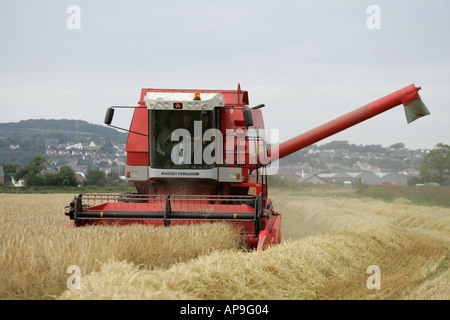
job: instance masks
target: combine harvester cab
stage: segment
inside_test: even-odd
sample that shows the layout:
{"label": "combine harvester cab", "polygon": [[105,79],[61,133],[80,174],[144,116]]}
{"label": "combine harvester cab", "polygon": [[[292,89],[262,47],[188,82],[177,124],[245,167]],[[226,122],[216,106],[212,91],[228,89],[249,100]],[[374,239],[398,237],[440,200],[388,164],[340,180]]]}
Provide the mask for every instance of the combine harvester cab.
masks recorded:
{"label": "combine harvester cab", "polygon": [[[124,225],[136,223],[155,226],[170,226],[184,224],[220,222],[230,222],[239,232],[249,247],[259,250],[281,242],[281,215],[275,211],[268,195],[267,169],[270,164],[301,149],[401,104],[405,105],[405,111],[408,123],[430,113],[418,94],[419,89],[412,84],[406,87],[271,148],[266,137],[261,105],[249,108],[248,91],[242,91],[239,84],[237,90],[200,90],[142,89],[140,100],[134,110],[126,148],[127,156],[126,179],[135,185],[137,194],[79,194],[64,211],[74,222],[74,226],[106,224],[117,224]],[[122,129],[111,125],[115,109],[124,107],[115,106],[108,108],[104,122],[111,127]]]}

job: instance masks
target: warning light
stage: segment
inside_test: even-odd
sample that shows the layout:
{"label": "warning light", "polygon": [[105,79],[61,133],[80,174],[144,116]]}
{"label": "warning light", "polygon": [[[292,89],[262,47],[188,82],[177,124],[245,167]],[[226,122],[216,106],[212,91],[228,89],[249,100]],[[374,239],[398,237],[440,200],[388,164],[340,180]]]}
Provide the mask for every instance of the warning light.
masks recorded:
{"label": "warning light", "polygon": [[200,92],[195,92],[194,96],[194,100],[201,100],[200,96]]}
{"label": "warning light", "polygon": [[174,109],[182,109],[183,108],[182,103],[174,103]]}

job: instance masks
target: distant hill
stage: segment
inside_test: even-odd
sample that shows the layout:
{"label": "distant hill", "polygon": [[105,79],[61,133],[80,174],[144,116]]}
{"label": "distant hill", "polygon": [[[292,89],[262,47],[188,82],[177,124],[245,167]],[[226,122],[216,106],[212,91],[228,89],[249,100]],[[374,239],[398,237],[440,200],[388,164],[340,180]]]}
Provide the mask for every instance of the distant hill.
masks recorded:
{"label": "distant hill", "polygon": [[0,163],[14,163],[22,165],[28,163],[32,157],[46,154],[46,146],[49,141],[59,144],[74,143],[89,143],[93,140],[99,147],[108,141],[117,144],[122,144],[126,143],[127,137],[127,133],[105,126],[93,124],[80,120],[69,120],[65,119],[61,120],[47,119],[33,119],[18,122],[4,123],[0,123]]}
{"label": "distant hill", "polygon": [[122,136],[126,134],[109,127],[93,124],[80,120],[70,120],[64,119],[60,120],[50,119],[32,119],[28,120],[24,120],[19,122],[0,123],[0,137],[9,137],[13,135],[15,136],[17,132],[21,132],[25,133],[30,130],[34,136],[37,132],[40,135],[45,136],[45,133],[52,133],[56,131],[70,133],[81,134],[85,135],[90,134],[108,136]]}

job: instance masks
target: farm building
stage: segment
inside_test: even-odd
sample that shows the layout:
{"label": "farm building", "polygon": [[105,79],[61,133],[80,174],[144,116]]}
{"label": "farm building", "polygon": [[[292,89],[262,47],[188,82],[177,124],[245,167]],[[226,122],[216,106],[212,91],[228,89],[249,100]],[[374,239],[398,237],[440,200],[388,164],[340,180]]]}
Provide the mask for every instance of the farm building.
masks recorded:
{"label": "farm building", "polygon": [[396,173],[391,172],[385,173],[371,173],[365,172],[358,176],[358,177],[363,183],[371,185],[384,184],[406,185],[407,183],[407,179],[404,175]]}
{"label": "farm building", "polygon": [[360,181],[365,184],[372,185],[388,184],[403,185],[407,185],[407,179],[404,175],[396,173],[391,172],[383,173],[359,172],[350,172],[346,173],[325,173],[310,175],[300,179],[296,182],[310,182],[314,184],[337,183],[347,183],[356,181]]}
{"label": "farm building", "polygon": [[298,180],[297,182],[307,182],[312,183],[318,185],[323,185],[327,183],[324,179],[321,178],[316,175],[309,175],[305,177]]}

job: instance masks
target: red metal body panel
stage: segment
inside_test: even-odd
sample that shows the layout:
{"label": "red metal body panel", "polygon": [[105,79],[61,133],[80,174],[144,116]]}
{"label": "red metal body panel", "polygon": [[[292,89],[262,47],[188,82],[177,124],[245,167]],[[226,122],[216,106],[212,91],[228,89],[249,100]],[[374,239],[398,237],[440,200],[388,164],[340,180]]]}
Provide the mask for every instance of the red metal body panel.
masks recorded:
{"label": "red metal body panel", "polygon": [[[143,135],[148,135],[149,129],[148,120],[149,122],[148,111],[147,107],[137,108],[135,109],[130,128],[131,131],[135,131],[129,133],[126,147],[127,157],[127,165],[144,166],[149,166],[149,143],[148,136]],[[142,133],[142,135],[135,133],[134,132]]]}

